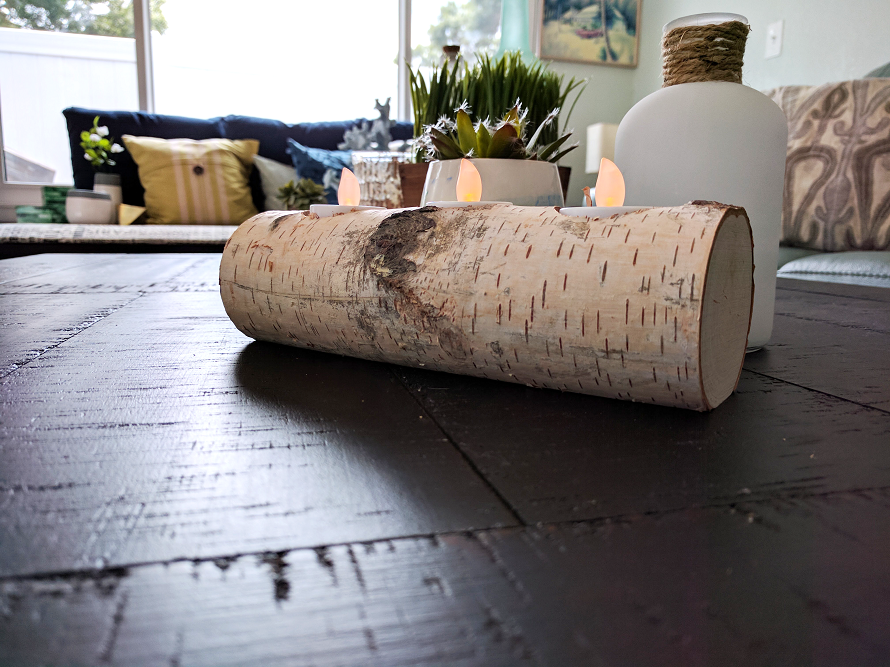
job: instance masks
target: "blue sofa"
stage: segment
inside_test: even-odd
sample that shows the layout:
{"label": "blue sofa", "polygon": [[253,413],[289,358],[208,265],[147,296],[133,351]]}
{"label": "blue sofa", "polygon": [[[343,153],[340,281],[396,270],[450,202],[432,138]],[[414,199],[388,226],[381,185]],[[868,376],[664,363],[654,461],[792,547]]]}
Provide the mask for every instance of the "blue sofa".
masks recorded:
{"label": "blue sofa", "polygon": [[[342,142],[345,131],[361,124],[365,119],[341,121],[287,124],[276,120],[236,115],[202,119],[139,112],[102,110],[71,107],[62,111],[67,123],[71,151],[74,182],[76,188],[92,190],[94,171],[89,162],[82,158],[83,151],[80,147],[80,132],[91,127],[95,117],[99,116],[100,124],[108,127],[110,135],[118,140],[125,134],[169,139],[184,138],[198,140],[215,138],[260,140],[259,155],[286,164],[291,164],[291,159],[286,151],[288,137],[308,147],[336,151],[338,143]],[[121,176],[122,197],[125,204],[144,206],[144,190],[139,179],[137,166],[127,151],[116,156],[117,164],[112,170]],[[250,178],[252,198],[257,209],[263,212],[265,199],[258,172],[254,169]],[[390,131],[394,140],[407,140],[413,136],[413,123],[403,121],[395,124]]]}

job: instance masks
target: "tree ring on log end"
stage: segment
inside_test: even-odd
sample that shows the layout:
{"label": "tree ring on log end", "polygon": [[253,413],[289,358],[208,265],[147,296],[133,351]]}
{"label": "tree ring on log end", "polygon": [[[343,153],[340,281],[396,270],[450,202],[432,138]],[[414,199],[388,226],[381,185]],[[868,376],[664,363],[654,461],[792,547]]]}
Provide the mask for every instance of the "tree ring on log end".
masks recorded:
{"label": "tree ring on log end", "polygon": [[703,394],[707,410],[716,407],[732,393],[737,385],[744,359],[753,306],[753,247],[751,227],[744,211],[736,209],[726,216],[716,232],[710,255],[702,297],[699,354],[700,374]]}

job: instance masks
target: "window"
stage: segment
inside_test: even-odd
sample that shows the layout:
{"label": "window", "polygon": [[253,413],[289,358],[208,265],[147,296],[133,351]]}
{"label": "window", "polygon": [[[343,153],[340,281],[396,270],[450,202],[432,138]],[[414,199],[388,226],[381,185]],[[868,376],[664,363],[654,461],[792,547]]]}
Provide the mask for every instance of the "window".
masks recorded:
{"label": "window", "polygon": [[335,120],[374,116],[374,98],[396,100],[399,33],[398,2],[371,2],[364,0],[339,0],[335,6],[320,2],[285,0],[215,0],[212,13],[207,11],[209,4],[201,0],[166,0],[162,10],[169,26],[163,34],[152,32],[155,112],[203,118],[231,114],[251,115],[291,122]]}
{"label": "window", "polygon": [[8,181],[71,183],[71,159],[66,125],[60,111],[69,106],[133,110],[138,108],[136,57],[133,33],[132,9],[123,6],[121,0],[112,0],[108,3],[65,2],[49,0],[32,4],[0,2],[0,100],[3,104],[0,116],[6,172]]}
{"label": "window", "polygon": [[[71,183],[70,151],[62,109],[68,106],[122,110],[145,108],[160,113],[207,118],[227,114],[255,115],[290,122],[330,120],[374,116],[374,101],[392,97],[393,108],[399,107],[399,92],[407,80],[399,70],[399,44],[413,32],[414,67],[438,63],[443,43],[460,42],[464,56],[497,50],[501,0],[433,0],[413,3],[409,0],[370,3],[365,0],[341,0],[335,7],[307,0],[216,0],[212,4],[202,0],[0,0],[0,144],[4,148],[6,181]],[[150,44],[135,33],[134,16],[150,10],[152,28]],[[403,92],[401,117],[409,117]],[[0,181],[0,205],[9,205],[8,197],[4,198]],[[403,17],[413,15],[412,25],[404,25]],[[149,53],[153,54],[147,66],[139,65]]]}
{"label": "window", "polygon": [[461,55],[470,62],[475,55],[485,53],[494,54],[498,49],[500,37],[501,0],[430,0],[412,5],[412,66],[426,68],[438,65],[443,61],[443,47],[447,45],[459,45]]}

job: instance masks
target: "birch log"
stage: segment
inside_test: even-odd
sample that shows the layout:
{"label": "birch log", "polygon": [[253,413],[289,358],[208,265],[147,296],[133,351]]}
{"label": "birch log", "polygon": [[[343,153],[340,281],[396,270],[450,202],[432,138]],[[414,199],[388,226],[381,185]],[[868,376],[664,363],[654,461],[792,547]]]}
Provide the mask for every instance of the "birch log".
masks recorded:
{"label": "birch log", "polygon": [[368,359],[608,397],[702,410],[715,408],[735,390],[744,357],[753,295],[752,233],[744,209],[708,202],[693,202],[684,206],[643,210],[603,219],[564,216],[552,208],[493,205],[459,209],[428,208],[353,212],[322,219],[310,213],[265,212],[242,224],[227,243],[220,266],[220,289],[226,311],[238,329],[252,338]]}

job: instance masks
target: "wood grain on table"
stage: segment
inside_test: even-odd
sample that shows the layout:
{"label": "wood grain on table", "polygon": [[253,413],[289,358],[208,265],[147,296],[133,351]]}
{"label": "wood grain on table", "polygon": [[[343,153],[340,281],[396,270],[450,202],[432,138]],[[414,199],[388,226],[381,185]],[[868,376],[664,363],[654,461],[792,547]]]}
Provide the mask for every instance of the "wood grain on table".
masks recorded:
{"label": "wood grain on table", "polygon": [[235,330],[219,303],[216,255],[93,255],[61,254],[0,261],[0,665],[890,665],[890,299],[883,290],[780,280],[774,338],[766,350],[748,356],[737,393],[714,412],[702,414],[398,367],[252,341]]}

